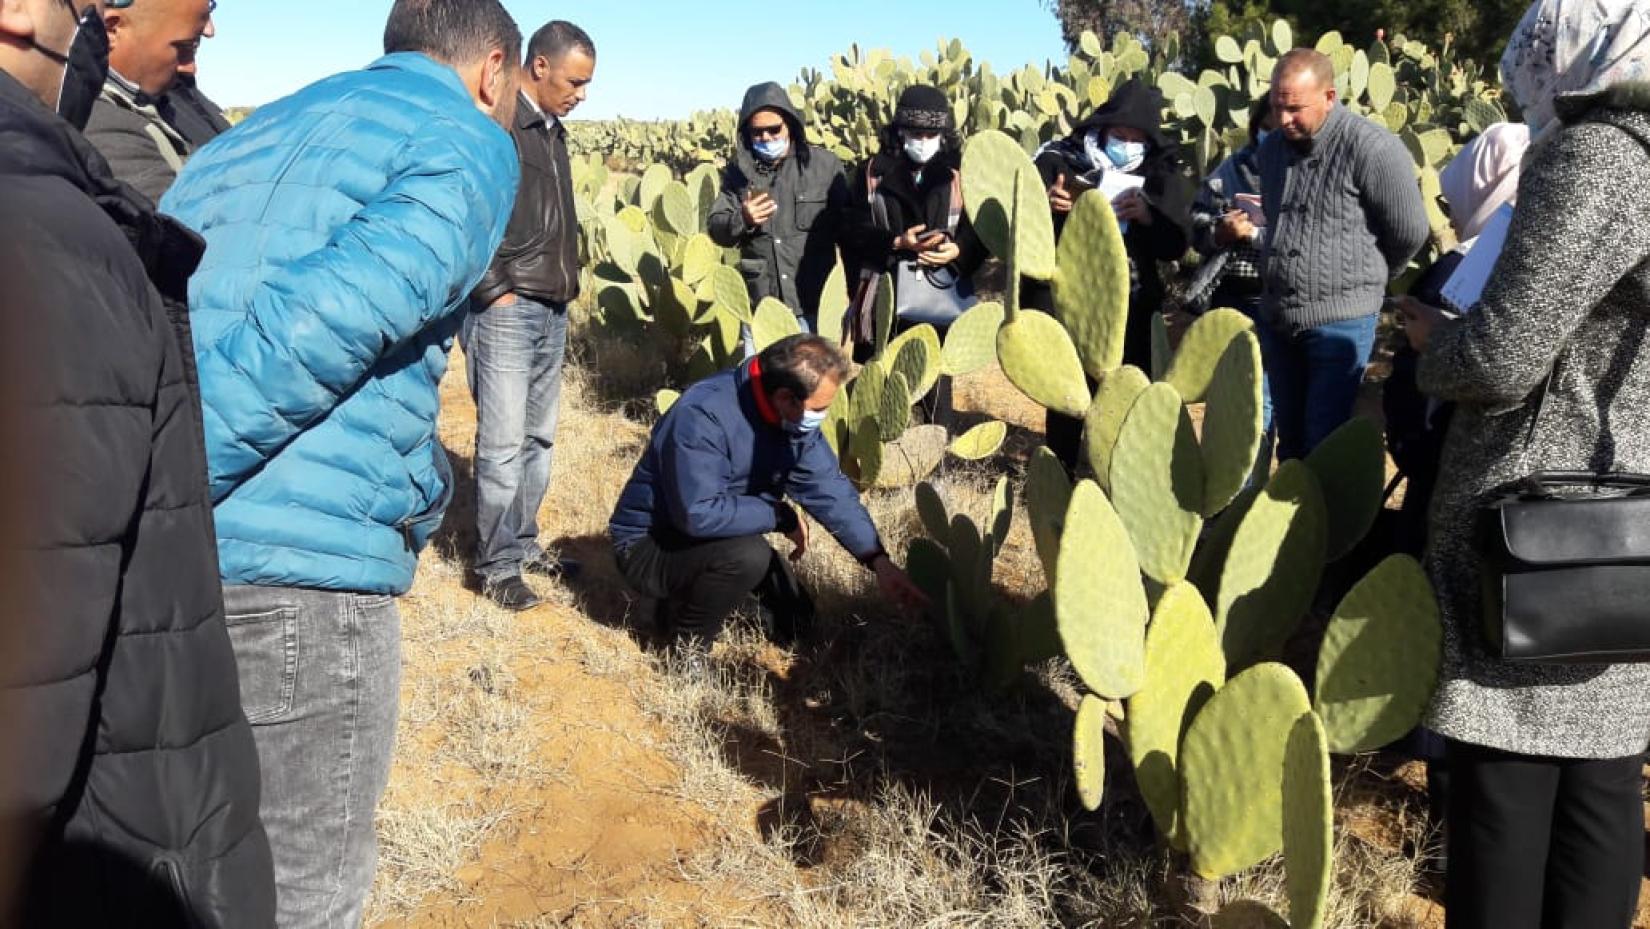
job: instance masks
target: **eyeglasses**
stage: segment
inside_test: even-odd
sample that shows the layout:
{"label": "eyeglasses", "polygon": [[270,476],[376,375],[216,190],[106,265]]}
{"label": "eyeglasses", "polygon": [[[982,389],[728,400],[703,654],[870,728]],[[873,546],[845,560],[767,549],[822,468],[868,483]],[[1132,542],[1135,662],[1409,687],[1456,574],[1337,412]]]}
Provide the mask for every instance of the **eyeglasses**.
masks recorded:
{"label": "eyeglasses", "polygon": [[749,125],[747,130],[752,139],[776,138],[783,132],[784,126],[783,122],[761,126],[753,124]]}

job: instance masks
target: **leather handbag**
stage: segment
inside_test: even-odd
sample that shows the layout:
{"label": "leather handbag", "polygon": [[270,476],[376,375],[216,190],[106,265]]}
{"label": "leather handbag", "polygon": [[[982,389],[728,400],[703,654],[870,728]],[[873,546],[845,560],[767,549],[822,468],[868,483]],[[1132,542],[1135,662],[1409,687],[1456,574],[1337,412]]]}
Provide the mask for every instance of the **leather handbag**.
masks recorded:
{"label": "leather handbag", "polygon": [[1609,663],[1650,661],[1650,475],[1624,473],[1540,472],[1497,490],[1478,512],[1478,550],[1481,557],[1485,636],[1489,655],[1508,661],[1542,663]]}
{"label": "leather handbag", "polygon": [[925,267],[918,262],[901,260],[897,264],[894,275],[897,319],[909,325],[928,323],[943,331],[962,314],[978,302],[971,280],[961,277],[953,266]]}

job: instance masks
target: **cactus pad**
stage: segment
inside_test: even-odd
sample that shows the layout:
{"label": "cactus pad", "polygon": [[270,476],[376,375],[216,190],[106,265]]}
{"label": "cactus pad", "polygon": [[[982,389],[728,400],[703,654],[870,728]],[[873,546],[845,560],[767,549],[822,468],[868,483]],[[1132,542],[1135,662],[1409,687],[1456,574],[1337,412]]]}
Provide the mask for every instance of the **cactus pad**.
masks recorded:
{"label": "cactus pad", "polygon": [[1098,192],[1091,190],[1080,195],[1067,219],[1058,244],[1059,269],[1052,282],[1056,314],[1070,334],[1088,376],[1099,379],[1122,364],[1131,285],[1130,262],[1112,205]]}
{"label": "cactus pad", "polygon": [[755,348],[759,352],[788,336],[800,334],[802,330],[796,316],[784,303],[772,297],[763,299],[756,309],[751,327],[752,337]]}
{"label": "cactus pad", "polygon": [[817,333],[832,344],[840,346],[846,341],[843,329],[846,314],[850,301],[845,267],[839,260],[827,279],[819,299],[817,318]]}
{"label": "cactus pad", "polygon": [[1032,400],[1045,407],[1072,417],[1081,418],[1087,411],[1090,401],[1086,378],[1076,350],[1063,326],[1051,316],[1037,312],[1021,312],[999,330],[997,338],[998,356],[1005,374],[1012,383]]}
{"label": "cactus pad", "polygon": [[1436,685],[1442,633],[1439,610],[1432,586],[1420,565],[1408,555],[1393,555],[1377,566],[1344,597],[1329,624],[1319,656],[1315,687],[1316,709],[1323,721],[1331,751],[1344,754],[1374,750],[1402,736],[1420,722]]}
{"label": "cactus pad", "polygon": [[1100,379],[1093,401],[1085,418],[1084,441],[1088,460],[1103,488],[1110,491],[1110,467],[1113,451],[1129,411],[1140,396],[1152,383],[1144,371],[1132,366],[1123,366],[1109,372]]}
{"label": "cactus pad", "polygon": [[1240,333],[1253,331],[1254,324],[1247,316],[1233,309],[1215,309],[1198,317],[1184,334],[1164,377],[1179,390],[1187,403],[1202,402],[1206,396],[1217,366],[1229,345]]}
{"label": "cactus pad", "polygon": [[1202,447],[1204,466],[1204,488],[1203,515],[1210,518],[1227,508],[1254,472],[1264,432],[1262,364],[1258,341],[1251,332],[1240,332],[1230,342],[1215,369],[1208,395],[1203,424]]}
{"label": "cactus pad", "polygon": [[949,548],[950,517],[945,503],[938,491],[932,484],[925,481],[918,484],[914,492],[916,508],[924,529],[930,539],[943,547]]}
{"label": "cactus pad", "polygon": [[660,389],[655,396],[655,405],[657,410],[661,415],[669,411],[670,409],[680,397],[680,392],[669,389]]}
{"label": "cactus pad", "polygon": [[1052,589],[1056,579],[1056,568],[1061,539],[1073,490],[1069,476],[1056,455],[1044,446],[1039,446],[1033,453],[1028,467],[1025,490],[1026,505],[1036,548],[1043,567],[1047,586]]}
{"label": "cactus pad", "polygon": [[979,424],[954,440],[949,447],[950,453],[965,460],[977,461],[991,457],[1002,447],[1007,435],[1007,424],[1000,421],[993,420]]}
{"label": "cactus pad", "polygon": [[1150,320],[1151,355],[1152,375],[1154,381],[1164,379],[1173,359],[1173,351],[1165,317],[1160,313],[1154,313]]}
{"label": "cactus pad", "polygon": [[1139,559],[1141,569],[1150,577],[1166,585],[1185,578],[1202,524],[1203,462],[1192,422],[1174,386],[1160,382],[1144,390],[1127,415],[1112,456],[1110,475],[1111,496]]}
{"label": "cactus pad", "polygon": [[656,218],[671,232],[679,236],[691,236],[698,231],[699,223],[697,202],[684,183],[672,180],[661,192],[654,210]]}
{"label": "cactus pad", "polygon": [[1053,587],[1058,628],[1067,656],[1086,686],[1099,695],[1119,699],[1131,696],[1144,684],[1144,636],[1148,613],[1146,594],[1125,525],[1096,483],[1084,480],[1073,491],[1059,548],[1060,573]]}
{"label": "cactus pad", "polygon": [[1307,692],[1295,673],[1282,664],[1262,663],[1234,677],[1212,697],[1194,719],[1181,745],[1180,766],[1184,788],[1183,816],[1194,871],[1207,879],[1220,879],[1250,867],[1279,851],[1282,845],[1282,775],[1285,754],[1295,722],[1311,712]]}
{"label": "cactus pad", "polygon": [[944,608],[946,600],[946,587],[950,579],[950,561],[944,550],[932,540],[923,538],[912,539],[906,553],[905,569],[915,585],[928,596],[935,612]]}
{"label": "cactus pad", "polygon": [[883,461],[880,429],[874,414],[854,420],[851,428],[849,452],[857,469],[859,482],[862,487],[875,485],[881,476]]}
{"label": "cactus pad", "polygon": [[1184,851],[1184,836],[1179,826],[1180,780],[1177,764],[1181,742],[1192,719],[1225,681],[1225,663],[1210,611],[1197,589],[1184,582],[1168,587],[1156,605],[1145,639],[1145,686],[1128,700],[1128,749],[1141,793],[1161,833]]}
{"label": "cactus pad", "polygon": [[911,328],[890,342],[886,351],[888,357],[893,359],[891,371],[902,372],[910,389],[911,403],[919,402],[934,387],[940,375],[939,360],[941,352],[941,344],[936,330],[929,324],[921,324]]}
{"label": "cactus pad", "polygon": [[690,286],[697,287],[721,262],[721,249],[704,233],[696,233],[689,238],[684,248],[681,272],[683,281]]}
{"label": "cactus pad", "polygon": [[1001,303],[978,303],[966,311],[951,324],[945,339],[941,357],[941,372],[954,377],[971,374],[990,366],[996,362],[997,333],[1004,321],[1005,312]]}
{"label": "cactus pad", "polygon": [[1293,459],[1284,463],[1251,505],[1239,525],[1222,569],[1214,610],[1229,667],[1241,667],[1274,653],[1288,638],[1311,603],[1322,572],[1326,526],[1325,504],[1316,479],[1305,465]]}
{"label": "cactus pad", "polygon": [[1291,924],[1298,929],[1321,929],[1326,911],[1333,867],[1333,801],[1328,750],[1323,726],[1316,714],[1309,712],[1300,716],[1292,728],[1286,745],[1282,774],[1282,837]]}
{"label": "cactus pad", "polygon": [[716,303],[747,325],[753,321],[753,313],[747,288],[744,279],[738,270],[726,265],[719,265],[712,270],[708,279],[711,283]]}
{"label": "cactus pad", "polygon": [[992,515],[987,531],[989,537],[992,542],[990,557],[994,558],[1001,550],[1011,529],[1013,514],[1013,496],[1007,475],[1000,477],[994,489],[992,500]]}
{"label": "cactus pad", "polygon": [[910,426],[911,414],[911,393],[904,374],[896,371],[889,375],[880,396],[877,419],[881,437],[885,442],[893,442],[900,438]]}
{"label": "cactus pad", "polygon": [[1073,747],[1074,777],[1080,800],[1086,810],[1092,812],[1098,810],[1103,799],[1105,780],[1105,747],[1104,743],[1107,702],[1090,694],[1084,694],[1077,712],[1074,726]]}
{"label": "cactus pad", "polygon": [[1381,509],[1384,489],[1386,456],[1382,426],[1367,417],[1354,417],[1324,439],[1304,460],[1317,477],[1328,509],[1327,560],[1334,561],[1348,554],[1370,530]]}
{"label": "cactus pad", "polygon": [[[962,180],[965,205],[975,231],[993,254],[1005,259],[1013,252],[1019,273],[1038,280],[1049,280],[1056,271],[1056,255],[1052,216],[1048,210],[1029,208],[1045,201],[1045,195],[1037,171],[1025,149],[1006,134],[987,130],[968,139],[963,155]],[[1012,202],[1017,194],[1025,208],[1017,222],[1011,222]]]}

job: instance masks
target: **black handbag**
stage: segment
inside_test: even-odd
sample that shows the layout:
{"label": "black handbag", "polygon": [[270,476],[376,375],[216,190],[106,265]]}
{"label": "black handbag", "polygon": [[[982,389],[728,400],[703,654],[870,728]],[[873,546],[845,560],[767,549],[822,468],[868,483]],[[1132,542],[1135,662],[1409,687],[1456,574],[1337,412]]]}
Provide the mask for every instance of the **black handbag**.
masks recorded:
{"label": "black handbag", "polygon": [[1541,663],[1609,663],[1650,661],[1650,475],[1621,473],[1541,472],[1499,489],[1478,512],[1478,549],[1481,559],[1486,644],[1490,655],[1507,661]]}

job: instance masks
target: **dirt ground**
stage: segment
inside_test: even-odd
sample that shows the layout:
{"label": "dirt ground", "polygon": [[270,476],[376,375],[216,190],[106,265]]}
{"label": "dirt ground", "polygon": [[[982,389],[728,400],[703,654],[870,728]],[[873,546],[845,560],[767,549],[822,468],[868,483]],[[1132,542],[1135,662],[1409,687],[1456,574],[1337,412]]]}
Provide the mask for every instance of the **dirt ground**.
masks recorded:
{"label": "dirt ground", "polygon": [[[457,351],[443,389],[441,435],[455,462],[460,494],[409,595],[403,599],[406,657],[396,768],[380,814],[381,864],[368,924],[389,927],[550,927],[876,925],[1048,925],[1058,909],[1065,924],[1148,926],[1161,919],[1106,914],[1153,908],[1137,900],[1112,910],[1074,908],[1034,898],[1097,893],[1100,886],[1054,873],[1084,870],[1060,855],[1027,859],[945,830],[939,785],[951,774],[926,772],[909,793],[856,791],[855,757],[862,750],[889,767],[887,746],[875,745],[877,727],[858,719],[856,740],[840,738],[844,706],[861,703],[852,678],[832,677],[820,657],[797,657],[748,641],[710,683],[685,675],[652,652],[638,605],[622,592],[601,535],[613,499],[645,438],[647,411],[605,400],[601,386],[573,371],[541,534],[587,565],[578,584],[536,579],[547,604],[518,616],[492,609],[466,587],[463,566],[474,538],[470,463],[475,413],[463,381],[463,357]],[[1427,834],[1420,812],[1425,774],[1414,765],[1342,773],[1341,853],[1390,886],[1347,888],[1335,926],[1442,927],[1439,892],[1410,861]],[[1040,440],[1041,413],[993,372],[959,384],[958,409],[989,409],[1012,426],[1008,456]],[[1025,848],[1084,844],[1084,826],[1061,819]],[[1280,897],[1275,883],[1226,888],[1231,897]],[[889,733],[930,721],[897,719],[879,724]],[[971,762],[961,755],[936,766],[953,773]],[[867,900],[878,895],[908,897],[893,904]],[[816,577],[848,569],[822,563]],[[1004,556],[1035,565],[1034,553]],[[825,655],[854,647],[834,641]]]}

